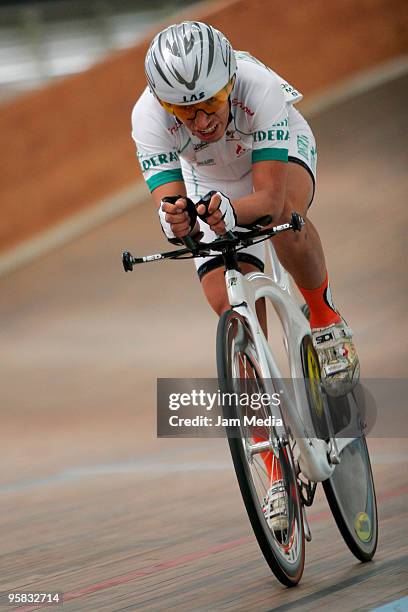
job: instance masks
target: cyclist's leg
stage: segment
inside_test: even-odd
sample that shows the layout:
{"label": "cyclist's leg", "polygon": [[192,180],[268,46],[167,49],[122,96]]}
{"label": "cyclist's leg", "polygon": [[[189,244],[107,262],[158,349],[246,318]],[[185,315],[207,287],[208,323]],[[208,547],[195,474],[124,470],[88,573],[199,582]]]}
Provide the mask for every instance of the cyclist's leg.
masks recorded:
{"label": "cyclist's leg", "polygon": [[293,277],[298,286],[313,289],[320,286],[324,280],[327,273],[322,245],[317,231],[315,227],[307,216],[314,190],[313,180],[307,169],[298,163],[289,161],[288,175],[284,209],[277,223],[284,223],[290,220],[291,212],[296,211],[307,221],[301,232],[287,233],[273,238],[273,245],[281,263]]}
{"label": "cyclist's leg", "polygon": [[333,304],[322,245],[317,231],[307,216],[314,192],[316,151],[313,134],[305,121],[298,112],[292,111],[294,127],[293,142],[289,151],[289,162],[287,186],[284,209],[279,222],[283,223],[289,221],[292,210],[299,213],[307,220],[302,232],[275,237],[273,243],[280,261],[293,277],[310,309],[310,319],[313,341],[319,357],[323,381],[327,391],[334,395],[346,393],[355,385],[359,377],[359,361],[352,338],[352,333],[337,311]]}
{"label": "cyclist's leg", "polygon": [[[289,124],[291,131],[289,150],[288,174],[284,207],[282,214],[277,222],[282,223],[289,221],[292,211],[296,211],[306,220],[306,224],[300,233],[293,233],[277,236],[273,239],[273,245],[280,261],[292,276],[299,288],[308,291],[314,291],[324,286],[327,275],[324,253],[318,232],[308,217],[308,211],[314,196],[315,187],[317,154],[314,136],[307,122],[295,108],[289,107]],[[311,326],[319,327],[338,322],[340,318],[338,312],[322,299],[311,304]]]}

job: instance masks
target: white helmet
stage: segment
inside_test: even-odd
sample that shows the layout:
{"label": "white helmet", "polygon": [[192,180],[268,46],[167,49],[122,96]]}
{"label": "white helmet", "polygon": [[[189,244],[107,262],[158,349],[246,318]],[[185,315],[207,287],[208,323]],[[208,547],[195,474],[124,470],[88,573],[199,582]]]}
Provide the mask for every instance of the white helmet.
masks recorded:
{"label": "white helmet", "polygon": [[208,99],[222,89],[230,80],[236,72],[237,66],[234,52],[227,38],[220,32],[211,26],[198,22],[185,22],[170,26],[158,34],[153,40],[146,55],[145,64],[145,71],[150,88],[159,99],[172,104],[190,104]]}

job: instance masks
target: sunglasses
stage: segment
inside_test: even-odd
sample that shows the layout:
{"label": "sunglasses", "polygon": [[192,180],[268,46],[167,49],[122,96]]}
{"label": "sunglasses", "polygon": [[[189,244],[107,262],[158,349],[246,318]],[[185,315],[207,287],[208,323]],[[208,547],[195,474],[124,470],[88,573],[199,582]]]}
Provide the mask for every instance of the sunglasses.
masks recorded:
{"label": "sunglasses", "polygon": [[198,102],[193,104],[185,105],[172,104],[159,99],[159,102],[166,111],[176,116],[182,121],[189,120],[194,120],[198,111],[201,110],[208,114],[212,114],[218,111],[227,101],[235,83],[235,74],[225,86],[210,98],[202,102]]}

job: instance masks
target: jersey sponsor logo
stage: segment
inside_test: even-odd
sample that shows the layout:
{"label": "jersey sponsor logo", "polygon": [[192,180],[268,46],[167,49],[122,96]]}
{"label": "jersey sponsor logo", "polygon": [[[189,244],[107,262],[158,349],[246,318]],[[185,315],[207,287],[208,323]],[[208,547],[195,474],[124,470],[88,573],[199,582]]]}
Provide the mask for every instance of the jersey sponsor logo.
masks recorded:
{"label": "jersey sponsor logo", "polygon": [[197,152],[209,146],[209,143],[204,142],[200,142],[200,143],[193,144],[193,149],[196,153]]}
{"label": "jersey sponsor logo", "polygon": [[290,84],[284,82],[284,83],[281,84],[282,89],[283,89],[294,97],[296,97],[300,96],[299,92],[293,88]]}
{"label": "jersey sponsor logo", "polygon": [[171,127],[167,128],[167,129],[170,133],[172,135],[178,131],[183,125],[182,123],[177,123],[177,124]]}
{"label": "jersey sponsor logo", "polygon": [[305,158],[308,162],[309,160],[309,141],[308,136],[304,135],[298,135],[297,138],[297,146],[298,154]]}
{"label": "jersey sponsor logo", "polygon": [[179,157],[177,153],[173,151],[159,154],[143,159],[139,160],[142,171],[145,172],[155,167],[159,167],[161,165],[179,161]]}
{"label": "jersey sponsor logo", "polygon": [[246,149],[239,144],[238,144],[236,148],[236,154],[238,158],[248,150]]}
{"label": "jersey sponsor logo", "polygon": [[240,141],[241,139],[240,135],[233,130],[227,130],[226,133],[226,142],[235,141]]}
{"label": "jersey sponsor logo", "polygon": [[212,158],[210,159],[199,161],[197,161],[197,166],[204,166],[215,165],[215,160]]}
{"label": "jersey sponsor logo", "polygon": [[288,118],[285,119],[279,122],[273,124],[273,127],[287,127],[288,125]]}
{"label": "jersey sponsor logo", "polygon": [[254,111],[253,111],[241,101],[240,102],[237,98],[233,98],[231,102],[232,106],[236,107],[241,108],[242,111],[251,116],[254,116]]}
{"label": "jersey sponsor logo", "polygon": [[312,170],[315,174],[316,171],[317,159],[317,152],[315,147],[313,146],[310,150],[310,162]]}
{"label": "jersey sponsor logo", "polygon": [[252,134],[254,143],[258,143],[262,142],[266,140],[271,141],[285,141],[289,140],[289,130],[277,129],[270,129],[266,131],[257,131]]}

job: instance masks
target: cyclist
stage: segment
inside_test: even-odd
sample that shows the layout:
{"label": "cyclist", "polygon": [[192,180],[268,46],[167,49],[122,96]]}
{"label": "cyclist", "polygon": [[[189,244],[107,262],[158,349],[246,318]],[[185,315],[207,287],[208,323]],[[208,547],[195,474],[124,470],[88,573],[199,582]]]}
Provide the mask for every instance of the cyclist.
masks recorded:
{"label": "cyclist", "polygon": [[[333,304],[323,250],[317,230],[307,216],[315,191],[317,153],[314,136],[306,121],[294,106],[303,96],[277,74],[246,52],[234,51],[226,37],[212,26],[198,22],[184,22],[166,28],[153,39],[145,59],[145,69],[148,85],[136,104],[132,114],[133,135],[142,171],[157,207],[162,228],[169,241],[204,233],[203,240],[209,241],[242,224],[248,224],[270,214],[274,224],[286,223],[294,210],[307,220],[302,232],[274,237],[273,245],[282,264],[292,276],[310,309],[310,321],[313,340],[320,362],[323,383],[328,393],[335,395],[351,388],[358,381],[359,363],[350,330]],[[223,274],[222,257],[194,259],[207,301],[219,315],[229,308]],[[241,269],[244,273],[264,269],[264,247],[260,244],[251,246],[238,254]],[[261,323],[266,327],[264,304],[260,303],[257,308]],[[200,199],[209,193],[210,205],[199,204]]]}

